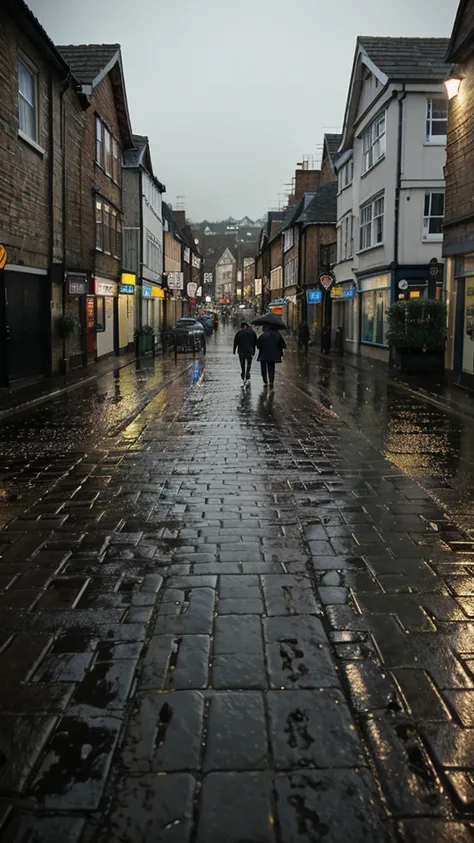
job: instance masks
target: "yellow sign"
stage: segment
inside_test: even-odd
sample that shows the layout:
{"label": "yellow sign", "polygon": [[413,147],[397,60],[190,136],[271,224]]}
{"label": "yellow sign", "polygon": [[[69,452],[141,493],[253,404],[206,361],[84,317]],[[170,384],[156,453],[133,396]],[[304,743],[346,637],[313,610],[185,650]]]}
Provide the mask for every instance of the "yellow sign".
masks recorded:
{"label": "yellow sign", "polygon": [[135,286],[136,284],[136,275],[132,273],[123,272],[121,276],[121,284],[125,284]]}
{"label": "yellow sign", "polygon": [[343,287],[341,286],[336,286],[331,289],[330,293],[330,297],[333,298],[342,298],[343,296]]}
{"label": "yellow sign", "polygon": [[160,287],[153,286],[152,289],[152,297],[156,297],[161,299],[165,299],[165,294],[163,289],[159,288]]}
{"label": "yellow sign", "polygon": [[0,245],[0,270],[4,268],[7,262],[8,257],[6,248],[2,245]]}

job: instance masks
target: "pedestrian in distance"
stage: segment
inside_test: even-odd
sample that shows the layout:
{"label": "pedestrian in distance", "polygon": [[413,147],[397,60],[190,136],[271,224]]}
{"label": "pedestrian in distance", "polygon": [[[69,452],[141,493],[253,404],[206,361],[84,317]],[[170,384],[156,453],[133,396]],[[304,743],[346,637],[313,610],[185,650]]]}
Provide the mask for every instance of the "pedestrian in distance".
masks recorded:
{"label": "pedestrian in distance", "polygon": [[262,378],[265,386],[268,386],[272,392],[274,388],[275,370],[275,364],[281,363],[284,349],[286,349],[286,344],[280,332],[275,327],[264,326],[263,332],[258,338],[257,343],[257,347],[259,351],[258,360],[260,361]]}
{"label": "pedestrian in distance", "polygon": [[306,321],[303,318],[299,323],[297,336],[298,342],[298,351],[304,351],[305,355],[309,354],[308,353],[308,349],[310,337],[310,332],[309,327]]}
{"label": "pedestrian in distance", "polygon": [[252,360],[255,354],[257,343],[257,336],[254,330],[246,321],[242,321],[241,327],[234,336],[234,340],[233,353],[238,352],[241,368],[241,376],[244,387],[250,383]]}

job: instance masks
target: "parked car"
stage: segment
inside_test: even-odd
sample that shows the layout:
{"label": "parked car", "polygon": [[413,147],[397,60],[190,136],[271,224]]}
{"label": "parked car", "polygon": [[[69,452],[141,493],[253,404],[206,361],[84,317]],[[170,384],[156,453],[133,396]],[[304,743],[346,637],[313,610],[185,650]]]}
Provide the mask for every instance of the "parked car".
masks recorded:
{"label": "parked car", "polygon": [[178,351],[206,351],[206,333],[202,324],[196,319],[190,317],[178,320],[172,330],[173,341]]}

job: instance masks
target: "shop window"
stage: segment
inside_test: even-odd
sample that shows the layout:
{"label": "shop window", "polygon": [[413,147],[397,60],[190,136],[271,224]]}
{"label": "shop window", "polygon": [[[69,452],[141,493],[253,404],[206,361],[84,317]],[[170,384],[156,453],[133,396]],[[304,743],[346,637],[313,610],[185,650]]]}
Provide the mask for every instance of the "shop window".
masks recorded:
{"label": "shop window", "polygon": [[388,288],[369,291],[361,293],[361,341],[381,345],[387,345],[387,332],[388,326],[387,321],[388,311],[390,300],[390,291]]}
{"label": "shop window", "polygon": [[105,304],[105,296],[97,296],[96,299],[96,332],[104,332],[106,327]]}

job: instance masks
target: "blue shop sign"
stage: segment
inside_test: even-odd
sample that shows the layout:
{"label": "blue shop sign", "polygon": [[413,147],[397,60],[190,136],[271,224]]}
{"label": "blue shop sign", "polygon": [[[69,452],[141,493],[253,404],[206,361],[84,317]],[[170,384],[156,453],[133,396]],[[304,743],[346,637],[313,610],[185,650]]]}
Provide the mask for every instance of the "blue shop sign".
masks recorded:
{"label": "blue shop sign", "polygon": [[313,290],[307,290],[307,304],[319,304],[322,300],[322,291],[317,289]]}
{"label": "blue shop sign", "polygon": [[142,288],[142,297],[151,298],[152,296],[152,287],[143,285]]}
{"label": "blue shop sign", "polygon": [[120,284],[119,289],[119,293],[122,294],[133,295],[135,292],[135,286],[130,284]]}
{"label": "blue shop sign", "polygon": [[355,291],[354,287],[350,287],[352,288],[345,288],[343,289],[342,298],[347,299],[353,299],[355,296]]}

